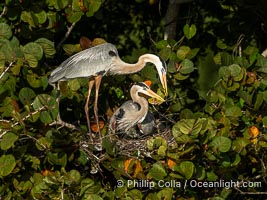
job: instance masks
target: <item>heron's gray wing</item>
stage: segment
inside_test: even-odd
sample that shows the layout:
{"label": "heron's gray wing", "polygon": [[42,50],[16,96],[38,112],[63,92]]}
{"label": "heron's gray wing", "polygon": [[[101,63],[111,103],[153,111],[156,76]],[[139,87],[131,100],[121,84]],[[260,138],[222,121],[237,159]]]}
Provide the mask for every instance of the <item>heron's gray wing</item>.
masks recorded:
{"label": "heron's gray wing", "polygon": [[118,125],[117,122],[119,121],[123,121],[123,119],[125,119],[127,120],[128,115],[137,111],[140,109],[140,105],[136,103],[135,103],[131,100],[125,102],[115,111],[110,119],[110,121],[109,125],[110,129],[114,131],[118,128],[117,125]]}
{"label": "heron's gray wing", "polygon": [[90,77],[95,76],[99,74],[105,74],[109,69],[111,65],[113,56],[119,56],[116,48],[113,44],[105,43],[82,51],[74,55],[67,59],[57,68],[51,73],[49,80],[50,83],[58,82],[58,81],[71,79],[81,77]]}

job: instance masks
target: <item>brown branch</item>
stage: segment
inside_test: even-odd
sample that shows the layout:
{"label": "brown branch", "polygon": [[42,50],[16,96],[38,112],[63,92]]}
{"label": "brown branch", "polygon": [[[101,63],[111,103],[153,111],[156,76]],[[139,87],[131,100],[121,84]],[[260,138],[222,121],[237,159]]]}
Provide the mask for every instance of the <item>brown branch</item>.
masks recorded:
{"label": "brown branch", "polygon": [[62,38],[62,39],[58,44],[56,48],[57,50],[61,48],[62,45],[66,40],[69,36],[74,27],[75,27],[76,23],[72,23],[70,27],[67,27],[68,30],[67,31],[65,34],[64,38]]}
{"label": "brown branch", "polygon": [[79,129],[74,125],[66,122],[65,122],[61,120],[57,120],[49,124],[49,126],[59,125],[61,126],[57,129],[63,128],[61,127],[66,127],[70,129],[77,130]]}
{"label": "brown branch", "polygon": [[[47,108],[45,107],[47,106],[44,106],[35,111],[30,113],[23,118],[22,117],[22,121],[24,121],[28,119],[33,115]],[[11,130],[9,129],[4,131],[0,134],[0,139],[8,132]],[[16,122],[11,125],[11,129],[12,128],[19,124],[18,120],[17,122]]]}

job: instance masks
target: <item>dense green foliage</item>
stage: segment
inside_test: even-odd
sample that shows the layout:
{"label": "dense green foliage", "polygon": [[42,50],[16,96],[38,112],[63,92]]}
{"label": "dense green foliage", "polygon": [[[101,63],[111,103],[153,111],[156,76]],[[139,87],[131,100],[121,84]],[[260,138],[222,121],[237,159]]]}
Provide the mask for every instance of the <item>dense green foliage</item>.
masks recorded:
{"label": "dense green foliage", "polygon": [[[197,2],[192,2],[184,7],[180,14],[178,39],[163,40],[164,24],[162,15],[166,12],[167,4],[163,3],[161,13],[158,13],[159,2],[142,0],[130,1],[128,7],[120,1],[80,0],[29,0],[23,1],[7,0],[0,4],[0,171],[0,199],[184,199],[263,198],[259,195],[266,195],[267,139],[266,135],[267,117],[267,58],[260,54],[266,46],[264,27],[264,19],[266,3],[262,1],[254,4],[249,1],[218,2],[213,1],[208,4]],[[104,40],[116,44],[123,59],[128,62],[135,62],[141,54],[149,52],[158,54],[168,64],[168,88],[169,94],[163,104],[151,106],[159,125],[157,134],[146,138],[132,139],[109,137],[107,125],[111,112],[129,98],[129,89],[132,82],[152,80],[152,89],[164,97],[155,68],[150,65],[137,74],[126,76],[105,77],[102,83],[99,100],[99,113],[104,124],[102,129],[104,150],[100,152],[94,150],[88,139],[86,121],[83,108],[87,94],[87,79],[75,79],[61,84],[61,103],[59,109],[56,102],[57,93],[48,83],[49,74],[66,58],[82,49],[80,41],[82,35],[92,39],[90,45],[96,45]],[[65,121],[79,126],[79,131],[50,124],[56,120],[59,111]],[[186,21],[182,20],[190,8],[194,14]],[[244,13],[248,13],[248,7],[250,16],[254,16],[254,27],[250,18],[244,18]],[[257,18],[252,13],[258,13]]]}

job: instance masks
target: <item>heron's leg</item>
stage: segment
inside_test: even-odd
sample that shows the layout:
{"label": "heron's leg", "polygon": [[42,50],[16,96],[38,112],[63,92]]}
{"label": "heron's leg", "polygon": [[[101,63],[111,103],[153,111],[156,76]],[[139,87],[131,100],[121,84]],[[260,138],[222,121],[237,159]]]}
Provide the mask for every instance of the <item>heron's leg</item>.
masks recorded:
{"label": "heron's leg", "polygon": [[94,110],[95,117],[96,121],[99,134],[99,139],[101,144],[102,140],[102,137],[101,136],[99,124],[98,111],[98,100],[99,90],[102,78],[102,75],[98,75],[100,76],[95,77],[95,82],[96,84],[95,89],[96,93],[95,91],[96,94],[95,95]]}
{"label": "heron's leg", "polygon": [[92,89],[93,86],[95,82],[95,80],[93,79],[89,81],[88,86],[88,93],[86,103],[84,108],[86,116],[88,128],[88,131],[90,135],[90,139],[92,140],[91,129],[90,125],[89,112],[88,113],[89,108],[88,106],[89,102]]}

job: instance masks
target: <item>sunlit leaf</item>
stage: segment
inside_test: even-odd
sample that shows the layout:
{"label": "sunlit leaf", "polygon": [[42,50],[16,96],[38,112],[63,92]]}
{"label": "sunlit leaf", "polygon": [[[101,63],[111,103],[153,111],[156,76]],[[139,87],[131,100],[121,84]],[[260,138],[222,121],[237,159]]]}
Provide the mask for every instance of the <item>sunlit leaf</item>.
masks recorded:
{"label": "sunlit leaf", "polygon": [[228,138],[223,136],[215,136],[210,144],[211,148],[212,146],[215,151],[218,150],[221,152],[228,152],[230,150],[232,142],[231,139]]}
{"label": "sunlit leaf", "polygon": [[236,106],[230,106],[232,107],[228,107],[225,112],[225,114],[226,116],[237,117],[242,115],[242,112],[240,108]]}
{"label": "sunlit leaf", "polygon": [[35,43],[39,44],[42,48],[46,57],[49,58],[51,58],[56,52],[55,48],[54,47],[54,43],[51,41],[45,38],[40,38],[36,40]]}
{"label": "sunlit leaf", "polygon": [[195,25],[193,23],[190,27],[189,24],[187,24],[183,27],[183,31],[187,39],[190,39],[195,36],[197,30]]}
{"label": "sunlit leaf", "polygon": [[163,180],[164,178],[167,174],[167,173],[165,169],[160,163],[154,163],[148,174],[148,176],[154,179],[155,180]]}
{"label": "sunlit leaf", "polygon": [[38,60],[42,59],[43,55],[43,50],[41,45],[35,42],[32,42],[28,43],[24,46],[23,51],[24,49],[24,54],[28,54],[32,55]]}
{"label": "sunlit leaf", "polygon": [[16,161],[13,155],[9,154],[7,155],[2,155],[0,158],[0,177],[7,176],[12,172],[16,165]]}
{"label": "sunlit leaf", "polygon": [[[70,7],[67,7],[65,10],[67,15],[67,19],[69,23],[75,23],[79,21],[84,14],[81,10],[80,12],[80,9],[78,10],[74,10]],[[72,2],[77,2],[75,1],[74,1]]]}
{"label": "sunlit leaf", "polygon": [[11,132],[7,132],[2,138],[0,141],[0,146],[2,150],[6,150],[12,147],[16,141],[17,141],[19,137],[15,134]]}
{"label": "sunlit leaf", "polygon": [[197,120],[195,119],[183,119],[179,121],[178,121],[175,126],[177,126],[178,129],[184,134],[190,134],[194,135],[199,133],[202,127],[202,121],[198,119]]}
{"label": "sunlit leaf", "polygon": [[63,48],[67,55],[72,55],[82,50],[81,49],[81,48],[79,44],[74,45],[72,44],[66,44],[62,46],[64,47]]}
{"label": "sunlit leaf", "polygon": [[100,0],[92,0],[94,1],[90,1],[88,9],[88,12],[86,14],[87,17],[89,17],[93,16],[96,11],[98,11],[102,3],[102,1]]}
{"label": "sunlit leaf", "polygon": [[177,56],[179,59],[184,60],[186,57],[187,59],[187,57],[191,50],[190,47],[186,46],[181,46],[177,51]]}
{"label": "sunlit leaf", "polygon": [[178,169],[179,173],[181,173],[187,180],[191,179],[195,171],[195,167],[193,162],[189,161],[184,161],[182,162],[181,162],[179,166],[179,171]]}
{"label": "sunlit leaf", "polygon": [[166,40],[160,40],[162,41],[158,41],[156,45],[156,46],[158,49],[162,49],[168,46],[168,41]]}

